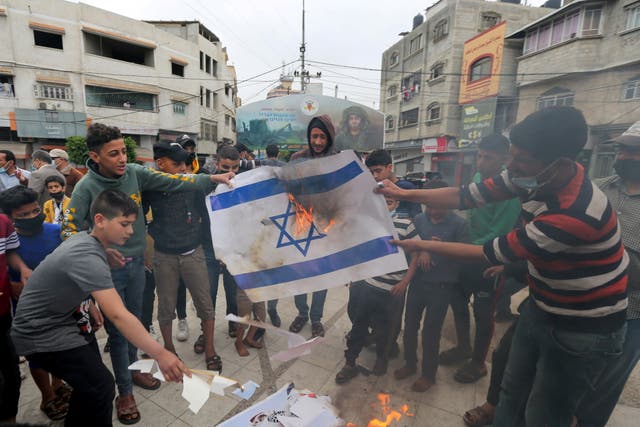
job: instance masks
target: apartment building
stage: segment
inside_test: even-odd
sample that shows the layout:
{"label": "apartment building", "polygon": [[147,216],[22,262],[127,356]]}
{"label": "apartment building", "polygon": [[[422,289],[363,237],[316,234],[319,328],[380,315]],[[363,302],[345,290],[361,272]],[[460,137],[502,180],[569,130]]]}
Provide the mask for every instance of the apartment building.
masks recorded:
{"label": "apartment building", "polygon": [[235,71],[228,63],[227,52],[213,32],[197,21],[179,22],[142,22],[87,5],[57,0],[6,0],[0,7],[0,91],[0,146],[11,149],[22,158],[27,158],[33,149],[64,144],[65,137],[85,134],[88,122],[100,122],[116,126],[138,143],[138,157],[144,161],[151,160],[151,146],[160,139],[174,139],[177,135],[188,134],[198,140],[198,151],[205,155],[215,153],[218,144],[235,141],[235,106],[238,102]]}
{"label": "apartment building", "polygon": [[[441,0],[425,10],[427,14],[415,16],[411,31],[401,33],[401,39],[382,54],[381,93],[380,105],[385,117],[385,147],[391,151],[397,174],[402,175],[410,172],[439,171],[450,184],[465,182],[470,179],[475,161],[475,150],[461,137],[462,131],[460,93],[465,42],[503,22],[509,34],[549,13],[551,9],[525,6],[518,4],[477,0]],[[515,117],[514,99],[515,95],[515,59],[520,48],[517,43],[505,43],[502,58],[500,88],[497,99],[496,114],[497,132]],[[483,63],[473,69],[484,76]]]}
{"label": "apartment building", "polygon": [[611,145],[601,145],[602,142],[617,136],[640,118],[640,10],[640,0],[576,0],[570,2],[566,1],[563,7],[519,29],[508,36],[507,40],[522,40],[523,44],[518,60],[518,78],[519,100],[518,120],[534,111],[553,105],[572,105],[583,111],[590,128],[590,138],[581,160],[587,166],[592,177],[608,176],[611,172],[615,154]]}

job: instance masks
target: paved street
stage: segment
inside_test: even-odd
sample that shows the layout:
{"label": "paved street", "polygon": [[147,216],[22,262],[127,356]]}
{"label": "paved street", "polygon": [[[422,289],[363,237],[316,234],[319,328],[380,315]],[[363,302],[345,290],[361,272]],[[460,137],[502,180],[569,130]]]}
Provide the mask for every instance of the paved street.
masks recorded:
{"label": "paved street", "polygon": [[[309,355],[286,363],[269,361],[269,355],[286,348],[286,338],[267,333],[265,349],[252,351],[248,358],[237,357],[232,339],[228,337],[223,305],[225,301],[221,285],[218,303],[216,334],[216,348],[224,363],[223,374],[243,382],[251,379],[262,385],[248,403],[228,394],[223,397],[213,395],[197,415],[190,412],[186,401],[180,396],[181,385],[164,383],[158,391],[148,391],[135,387],[134,391],[142,416],[141,426],[212,426],[244,409],[250,404],[264,398],[287,382],[293,381],[299,389],[307,388],[320,394],[329,394],[345,420],[359,427],[365,427],[371,418],[381,418],[380,406],[376,397],[379,392],[391,393],[391,406],[398,411],[403,403],[408,405],[412,417],[406,416],[391,426],[439,427],[464,425],[461,416],[466,410],[484,402],[488,381],[488,376],[473,385],[458,384],[453,379],[453,368],[439,368],[437,385],[426,393],[410,392],[411,379],[398,382],[393,379],[391,372],[402,364],[401,358],[392,361],[388,375],[381,377],[361,375],[345,386],[337,386],[333,378],[343,364],[344,336],[351,326],[346,311],[348,293],[345,287],[329,290],[325,310],[326,341]],[[636,369],[609,425],[617,427],[637,426],[640,415],[640,370]],[[47,419],[39,409],[40,396],[29,374],[23,383],[18,422],[47,423]],[[188,308],[191,337],[187,343],[176,342],[177,351],[189,367],[204,369],[204,358],[193,353],[192,345],[197,335],[198,323],[193,306],[189,303]],[[295,309],[292,299],[280,300],[279,309],[285,328],[294,317]],[[452,317],[450,312],[445,325],[441,348],[449,348],[454,337]],[[361,365],[372,367],[375,356],[371,351],[364,350],[360,360]],[[497,324],[494,345],[506,328],[506,324]],[[310,336],[310,326],[306,325],[301,334]],[[104,345],[106,336],[100,332],[100,348]],[[109,357],[105,354],[105,364],[110,365]],[[114,423],[119,425],[114,412]],[[52,425],[63,425],[59,422]]]}

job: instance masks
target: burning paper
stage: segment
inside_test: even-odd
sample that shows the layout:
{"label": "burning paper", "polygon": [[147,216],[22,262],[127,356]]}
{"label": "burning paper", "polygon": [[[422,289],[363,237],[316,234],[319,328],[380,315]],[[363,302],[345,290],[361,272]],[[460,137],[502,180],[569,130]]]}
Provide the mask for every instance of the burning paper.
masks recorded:
{"label": "burning paper", "polygon": [[237,389],[233,391],[233,394],[246,400],[248,399],[255,393],[256,389],[260,387],[259,384],[256,383],[250,380],[251,381],[249,381],[242,385],[242,387]]}
{"label": "burning paper", "polygon": [[259,402],[219,425],[218,427],[244,427],[248,426],[265,427],[335,427],[344,426],[344,421],[338,417],[336,409],[332,406],[329,398],[325,396],[318,396],[310,392],[295,390],[293,384],[287,384],[270,396]]}
{"label": "burning paper", "polygon": [[234,177],[234,188],[219,185],[215,194],[207,196],[207,205],[211,219],[213,244],[216,254],[226,265],[238,284],[254,302],[311,292],[407,268],[406,259],[399,249],[388,242],[396,236],[389,213],[382,197],[373,193],[375,182],[362,163],[351,150],[331,156],[289,165],[281,168],[261,167]]}

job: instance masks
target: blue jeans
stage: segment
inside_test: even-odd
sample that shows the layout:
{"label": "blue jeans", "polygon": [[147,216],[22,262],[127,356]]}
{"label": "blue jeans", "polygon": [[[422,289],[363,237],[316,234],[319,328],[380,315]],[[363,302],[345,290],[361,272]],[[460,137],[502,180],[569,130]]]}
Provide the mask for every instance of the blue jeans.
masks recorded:
{"label": "blue jeans", "polygon": [[227,270],[221,266],[219,261],[215,257],[213,247],[205,242],[203,243],[203,247],[209,278],[211,299],[215,311],[217,300],[217,296],[219,284],[219,277],[221,272],[223,275],[223,284],[225,292],[226,306],[226,314],[238,314],[237,301],[237,286],[233,278]]}
{"label": "blue jeans", "polygon": [[322,318],[324,305],[326,300],[327,290],[312,292],[312,301],[310,311],[307,302],[307,294],[296,295],[294,298],[295,305],[299,312],[299,316],[306,318],[310,318],[312,322],[320,322]]}
{"label": "blue jeans", "polygon": [[[120,296],[128,311],[140,319],[142,314],[142,306],[145,278],[143,257],[135,257],[122,268],[111,270],[112,279],[116,290]],[[110,345],[110,355],[119,395],[123,396],[132,393],[132,378],[128,366],[137,360],[137,350],[105,316],[105,327],[108,334],[108,341]]]}
{"label": "blue jeans", "polygon": [[589,392],[582,401],[577,413],[580,427],[600,427],[605,426],[618,401],[627,380],[640,358],[640,319],[628,320],[626,338],[621,356],[611,361],[607,366],[595,385],[595,389]]}
{"label": "blue jeans", "polygon": [[[538,426],[549,426],[570,425],[580,402],[604,371],[606,366],[621,354],[626,332],[626,325],[612,333],[590,333],[576,332],[558,328],[544,311],[538,308],[531,298],[522,309],[521,314],[514,336],[507,365],[502,382],[502,388],[493,424],[494,427],[509,427],[519,425]],[[524,412],[525,421],[521,420]]]}

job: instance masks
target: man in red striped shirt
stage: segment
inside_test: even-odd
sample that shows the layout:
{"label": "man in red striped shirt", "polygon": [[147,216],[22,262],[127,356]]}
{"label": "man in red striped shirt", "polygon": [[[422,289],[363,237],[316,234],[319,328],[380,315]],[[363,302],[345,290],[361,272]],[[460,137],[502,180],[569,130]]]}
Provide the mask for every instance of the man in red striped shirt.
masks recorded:
{"label": "man in red striped shirt", "polygon": [[434,205],[466,209],[517,197],[521,199],[523,224],[506,235],[490,240],[482,246],[430,241],[394,242],[408,250],[425,250],[472,260],[485,259],[496,265],[526,260],[528,265],[527,281],[531,297],[523,309],[514,337],[493,426],[523,425],[523,413],[527,425],[569,425],[580,400],[603,371],[609,360],[621,351],[625,335],[627,298],[626,294],[628,257],[623,247],[616,215],[604,194],[589,180],[583,167],[574,160],[586,142],[588,129],[582,113],[571,107],[552,107],[535,112],[514,127],[510,134],[512,158],[503,174],[465,187],[433,190],[403,190],[386,181],[384,188],[375,191],[397,198]]}

